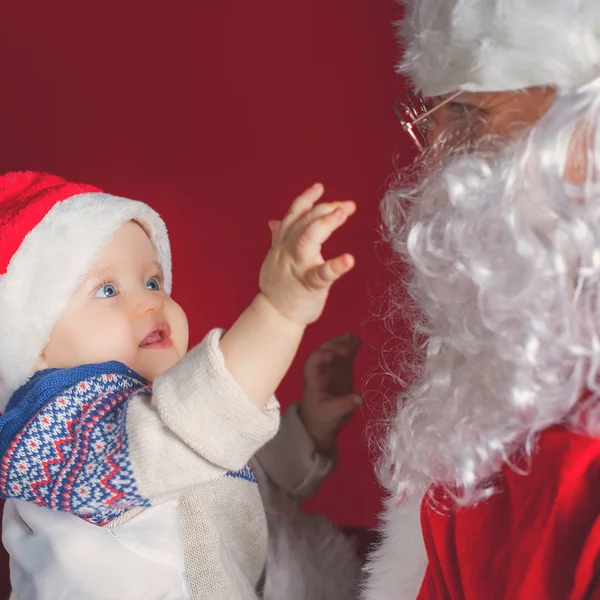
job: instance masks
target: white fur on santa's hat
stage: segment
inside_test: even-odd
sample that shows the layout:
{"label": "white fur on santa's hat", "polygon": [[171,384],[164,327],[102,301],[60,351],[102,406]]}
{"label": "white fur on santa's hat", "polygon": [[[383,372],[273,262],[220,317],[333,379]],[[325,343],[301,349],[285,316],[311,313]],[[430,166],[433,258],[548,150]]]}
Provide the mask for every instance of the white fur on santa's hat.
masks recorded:
{"label": "white fur on santa's hat", "polygon": [[48,342],[52,331],[75,291],[112,235],[126,222],[134,220],[144,227],[156,249],[158,259],[164,271],[164,289],[170,294],[171,286],[171,252],[166,227],[159,215],[146,204],[101,193],[86,193],[76,195],[54,205],[35,228],[29,232],[9,263],[7,271],[0,279],[0,410],[4,410],[9,397],[32,376],[41,353]]}
{"label": "white fur on santa's hat", "polygon": [[575,87],[600,75],[600,0],[400,0],[405,7],[404,18],[399,25],[399,33],[405,52],[397,70],[410,78],[415,88],[427,96],[435,96],[459,90],[472,91],[502,91],[542,85]]}

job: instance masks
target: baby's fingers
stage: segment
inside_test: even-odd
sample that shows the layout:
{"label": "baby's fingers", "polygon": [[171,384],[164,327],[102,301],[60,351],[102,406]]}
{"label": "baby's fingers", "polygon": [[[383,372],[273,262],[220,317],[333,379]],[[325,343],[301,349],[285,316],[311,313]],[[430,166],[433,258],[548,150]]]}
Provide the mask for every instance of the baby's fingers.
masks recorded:
{"label": "baby's fingers", "polygon": [[298,235],[295,254],[296,258],[302,260],[313,256],[315,248],[320,248],[331,235],[334,231],[344,224],[349,216],[355,212],[356,206],[354,202],[349,201],[341,203],[334,210],[315,219],[311,220],[310,215],[306,215],[302,223],[297,224],[294,235]]}
{"label": "baby's fingers", "polygon": [[279,232],[281,227],[281,221],[276,220],[272,220],[268,222],[268,225],[272,235],[272,245],[274,244],[278,237]]}
{"label": "baby's fingers", "polygon": [[284,231],[292,223],[312,209],[315,204],[322,196],[324,192],[324,189],[322,184],[317,183],[306,190],[292,202],[287,214],[282,220],[282,224]]}
{"label": "baby's fingers", "polygon": [[294,224],[313,208],[316,202],[322,197],[324,190],[322,184],[314,184],[293,201],[287,213],[280,222],[280,225],[276,234],[273,239],[278,239],[287,234],[287,233]]}
{"label": "baby's fingers", "polygon": [[324,289],[330,286],[343,275],[352,269],[355,263],[353,256],[349,254],[344,254],[329,260],[307,271],[305,275],[305,284],[309,289],[316,290]]}

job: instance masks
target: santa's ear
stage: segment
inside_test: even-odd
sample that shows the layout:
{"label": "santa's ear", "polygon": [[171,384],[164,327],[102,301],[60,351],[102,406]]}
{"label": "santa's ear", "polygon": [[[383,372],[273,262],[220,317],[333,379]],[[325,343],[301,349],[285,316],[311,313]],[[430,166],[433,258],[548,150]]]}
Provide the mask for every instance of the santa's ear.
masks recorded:
{"label": "santa's ear", "polygon": [[594,158],[595,146],[598,141],[594,139],[597,134],[596,127],[592,124],[588,118],[582,118],[574,124],[571,137],[569,141],[568,150],[565,162],[564,177],[565,182],[572,186],[583,186],[584,184],[598,181],[598,175],[595,163],[597,159]]}

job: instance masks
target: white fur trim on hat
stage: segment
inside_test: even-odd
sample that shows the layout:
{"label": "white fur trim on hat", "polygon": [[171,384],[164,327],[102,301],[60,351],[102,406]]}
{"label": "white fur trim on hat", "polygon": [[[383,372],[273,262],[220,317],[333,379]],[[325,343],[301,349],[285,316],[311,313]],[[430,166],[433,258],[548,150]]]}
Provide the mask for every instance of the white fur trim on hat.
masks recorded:
{"label": "white fur trim on hat", "polygon": [[165,224],[157,213],[144,203],[100,193],[86,193],[76,195],[56,204],[33,230],[29,232],[10,262],[6,273],[0,277],[0,389],[0,409],[4,410],[9,397],[33,375],[39,356],[48,342],[53,329],[77,288],[110,238],[121,225],[131,220],[139,222],[146,230],[157,252],[157,258],[164,270],[165,290],[170,293],[172,283],[170,246]]}
{"label": "white fur trim on hat", "polygon": [[415,88],[427,96],[435,96],[459,90],[479,92],[513,90],[534,86],[546,85],[572,87],[586,82],[600,75],[600,0],[401,0],[405,7],[404,19],[399,24],[399,33],[405,52],[397,70],[408,76]]}

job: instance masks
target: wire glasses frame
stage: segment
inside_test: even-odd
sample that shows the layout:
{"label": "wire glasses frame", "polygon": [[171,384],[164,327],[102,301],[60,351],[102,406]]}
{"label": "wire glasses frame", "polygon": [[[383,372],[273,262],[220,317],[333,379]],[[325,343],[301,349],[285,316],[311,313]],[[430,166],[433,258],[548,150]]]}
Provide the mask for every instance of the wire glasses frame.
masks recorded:
{"label": "wire glasses frame", "polygon": [[445,98],[437,104],[429,107],[426,101],[419,95],[413,92],[407,92],[405,103],[397,99],[393,105],[393,109],[400,122],[401,126],[421,153],[430,147],[428,139],[428,132],[432,131],[434,127],[434,122],[431,116],[437,110],[457,97],[462,91],[458,91]]}

